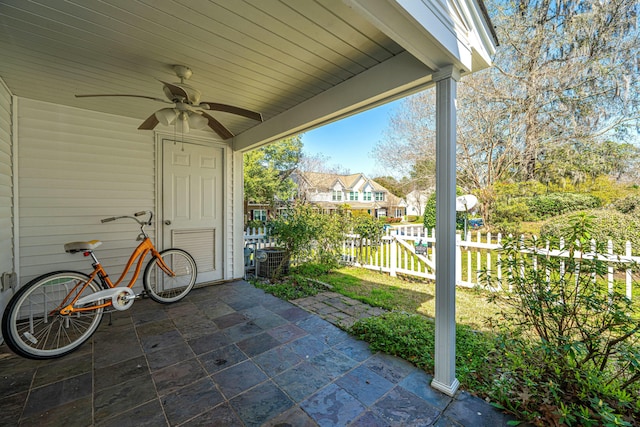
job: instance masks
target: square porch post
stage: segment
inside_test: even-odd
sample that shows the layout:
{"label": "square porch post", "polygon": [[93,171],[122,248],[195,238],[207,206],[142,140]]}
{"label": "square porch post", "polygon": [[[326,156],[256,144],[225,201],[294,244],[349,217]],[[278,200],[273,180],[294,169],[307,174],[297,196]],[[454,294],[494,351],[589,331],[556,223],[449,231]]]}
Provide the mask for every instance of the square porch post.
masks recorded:
{"label": "square porch post", "polygon": [[456,216],[455,204],[456,192],[456,90],[460,74],[453,66],[448,66],[435,73],[433,78],[436,83],[436,249],[436,296],[435,345],[435,374],[431,386],[450,396],[454,395],[460,385],[455,375],[455,347],[456,339],[455,304]]}

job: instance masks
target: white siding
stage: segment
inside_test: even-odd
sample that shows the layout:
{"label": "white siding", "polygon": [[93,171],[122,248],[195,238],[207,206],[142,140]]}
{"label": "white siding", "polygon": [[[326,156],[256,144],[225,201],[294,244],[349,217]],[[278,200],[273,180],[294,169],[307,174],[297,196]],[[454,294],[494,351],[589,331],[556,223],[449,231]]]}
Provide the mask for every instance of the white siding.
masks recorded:
{"label": "white siding", "polygon": [[[14,268],[14,248],[13,225],[13,170],[12,129],[12,98],[10,93],[0,78],[0,274],[7,272],[12,272]],[[0,291],[0,315],[13,292],[9,289],[5,291]]]}
{"label": "white siding", "polygon": [[114,281],[118,278],[132,250],[136,246],[137,224],[126,219],[101,225],[100,219],[109,216],[130,214],[138,210],[155,210],[155,146],[152,132],[137,130],[139,120],[70,108],[54,104],[18,98],[18,131],[19,139],[18,172],[20,181],[18,198],[19,212],[19,247],[20,285],[24,284],[36,276],[53,270],[72,269],[86,272],[91,269],[89,261],[79,254],[72,255],[64,253],[63,246],[65,242],[98,239],[104,243],[96,252]]}

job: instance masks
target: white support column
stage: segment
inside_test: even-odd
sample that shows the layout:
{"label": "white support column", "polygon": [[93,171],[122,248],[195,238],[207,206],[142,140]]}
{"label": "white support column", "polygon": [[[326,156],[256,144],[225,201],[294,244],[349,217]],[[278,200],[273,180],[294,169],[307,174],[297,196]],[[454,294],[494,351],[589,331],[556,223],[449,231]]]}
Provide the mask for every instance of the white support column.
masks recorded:
{"label": "white support column", "polygon": [[455,345],[456,341],[455,302],[456,219],[455,201],[456,193],[456,89],[460,74],[452,65],[434,74],[433,78],[436,83],[436,238],[438,255],[436,259],[436,297],[435,366],[435,374],[431,386],[450,396],[454,395],[460,385],[455,375]]}

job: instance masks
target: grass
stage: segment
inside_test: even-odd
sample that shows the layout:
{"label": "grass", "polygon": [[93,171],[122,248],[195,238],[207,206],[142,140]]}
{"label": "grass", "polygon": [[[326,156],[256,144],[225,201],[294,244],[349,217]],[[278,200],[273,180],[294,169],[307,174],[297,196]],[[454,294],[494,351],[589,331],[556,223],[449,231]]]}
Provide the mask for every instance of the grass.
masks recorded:
{"label": "grass", "polygon": [[[381,273],[362,268],[344,267],[338,270],[318,276],[317,279],[332,285],[334,291],[364,302],[370,305],[403,312],[420,314],[429,318],[435,318],[435,282],[407,277],[392,277],[385,273]],[[487,323],[489,317],[498,311],[498,305],[487,303],[488,292],[482,290],[457,287],[456,292],[456,323],[464,324],[477,330],[488,330]]]}

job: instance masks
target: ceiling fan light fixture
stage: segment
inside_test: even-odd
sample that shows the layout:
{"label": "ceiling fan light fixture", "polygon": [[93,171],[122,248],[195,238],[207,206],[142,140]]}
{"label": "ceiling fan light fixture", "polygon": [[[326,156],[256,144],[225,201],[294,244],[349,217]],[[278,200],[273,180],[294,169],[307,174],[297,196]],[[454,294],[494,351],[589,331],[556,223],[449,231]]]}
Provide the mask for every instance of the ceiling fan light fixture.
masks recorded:
{"label": "ceiling fan light fixture", "polygon": [[208,124],[208,119],[197,113],[193,112],[189,114],[189,124],[191,128],[197,129],[201,129],[205,128]]}
{"label": "ceiling fan light fixture", "polygon": [[156,117],[160,123],[166,126],[173,124],[176,119],[178,115],[178,110],[173,108],[164,108],[155,112]]}
{"label": "ceiling fan light fixture", "polygon": [[181,112],[180,114],[179,112],[178,118],[175,122],[175,128],[176,132],[181,133],[188,133],[190,130],[189,118],[187,114],[185,112]]}

